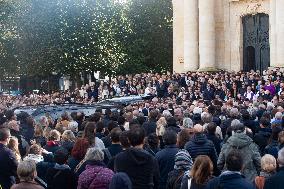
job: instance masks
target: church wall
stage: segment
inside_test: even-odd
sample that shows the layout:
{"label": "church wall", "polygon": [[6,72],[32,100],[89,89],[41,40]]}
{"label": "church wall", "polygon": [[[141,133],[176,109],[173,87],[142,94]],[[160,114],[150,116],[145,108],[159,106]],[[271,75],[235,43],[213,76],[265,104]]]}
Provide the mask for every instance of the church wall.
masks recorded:
{"label": "church wall", "polygon": [[[277,44],[277,40],[276,35],[279,29],[277,31],[277,21],[275,13],[277,8],[271,3],[279,0],[215,0],[215,10],[214,14],[215,20],[215,68],[223,69],[233,71],[238,71],[243,69],[243,34],[242,17],[251,14],[264,13],[269,15],[270,29],[270,40],[271,56],[270,66],[276,65],[276,60],[281,63],[282,59],[277,58],[276,52]],[[186,19],[184,12],[184,0],[173,0],[173,70],[177,72],[182,72],[186,71],[184,67],[184,39],[184,19]],[[200,47],[199,49],[199,59],[200,57]],[[201,67],[199,61],[199,69]]]}
{"label": "church wall", "polygon": [[229,58],[230,65],[225,67],[229,70],[233,70],[238,71],[243,68],[243,38],[242,17],[251,14],[263,13],[270,14],[270,0],[227,0],[230,2],[225,5],[230,7],[223,7],[225,8],[229,8],[229,19],[227,19],[225,23],[225,27],[226,37],[230,42],[225,43],[225,50],[226,48],[225,54],[229,54],[229,57],[225,57],[227,61]]}

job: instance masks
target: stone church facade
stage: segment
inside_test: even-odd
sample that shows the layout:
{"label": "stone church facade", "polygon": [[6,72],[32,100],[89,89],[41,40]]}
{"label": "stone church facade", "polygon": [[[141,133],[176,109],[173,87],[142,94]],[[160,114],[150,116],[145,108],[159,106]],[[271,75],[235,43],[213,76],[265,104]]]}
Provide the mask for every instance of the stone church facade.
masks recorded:
{"label": "stone church facade", "polygon": [[261,71],[270,67],[284,67],[284,0],[172,0],[173,4],[173,70],[180,73],[181,72],[201,70],[201,71],[220,70],[220,69],[233,71],[245,70],[247,71],[252,69]]}

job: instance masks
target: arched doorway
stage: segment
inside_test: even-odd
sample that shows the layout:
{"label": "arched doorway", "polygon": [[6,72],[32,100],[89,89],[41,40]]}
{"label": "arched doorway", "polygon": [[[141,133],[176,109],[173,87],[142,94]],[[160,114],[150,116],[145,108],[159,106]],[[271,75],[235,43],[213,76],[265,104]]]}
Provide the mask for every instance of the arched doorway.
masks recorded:
{"label": "arched doorway", "polygon": [[256,70],[260,70],[261,72],[266,69],[270,66],[270,59],[269,36],[269,16],[266,14],[261,13],[254,15],[250,15],[243,17],[242,21],[243,23],[243,45],[244,49],[243,56],[244,60],[243,61],[243,70],[246,71],[250,71],[251,69]]}

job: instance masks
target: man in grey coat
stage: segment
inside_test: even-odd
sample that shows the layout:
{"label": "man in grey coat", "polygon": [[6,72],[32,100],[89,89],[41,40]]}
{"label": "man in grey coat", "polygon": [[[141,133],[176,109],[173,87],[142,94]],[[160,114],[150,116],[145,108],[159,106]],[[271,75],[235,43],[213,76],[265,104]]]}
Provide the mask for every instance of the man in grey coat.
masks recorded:
{"label": "man in grey coat", "polygon": [[242,123],[238,123],[234,125],[232,125],[233,133],[232,135],[222,147],[217,163],[218,168],[221,170],[226,170],[225,160],[230,152],[233,150],[237,150],[241,155],[243,158],[244,163],[242,171],[242,173],[249,181],[253,181],[258,174],[261,168],[261,157],[257,146],[250,137],[246,135],[246,131],[245,127]]}

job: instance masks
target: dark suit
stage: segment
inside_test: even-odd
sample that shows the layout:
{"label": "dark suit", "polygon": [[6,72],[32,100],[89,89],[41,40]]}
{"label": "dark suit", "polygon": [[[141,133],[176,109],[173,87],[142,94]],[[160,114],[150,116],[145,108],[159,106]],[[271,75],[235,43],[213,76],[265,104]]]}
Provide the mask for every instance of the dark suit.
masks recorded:
{"label": "dark suit", "polygon": [[16,158],[12,151],[6,146],[5,145],[0,143],[0,184],[2,187],[2,189],[10,189],[10,188],[14,183],[15,185],[15,176],[17,175],[16,170],[17,172],[17,163]]}

